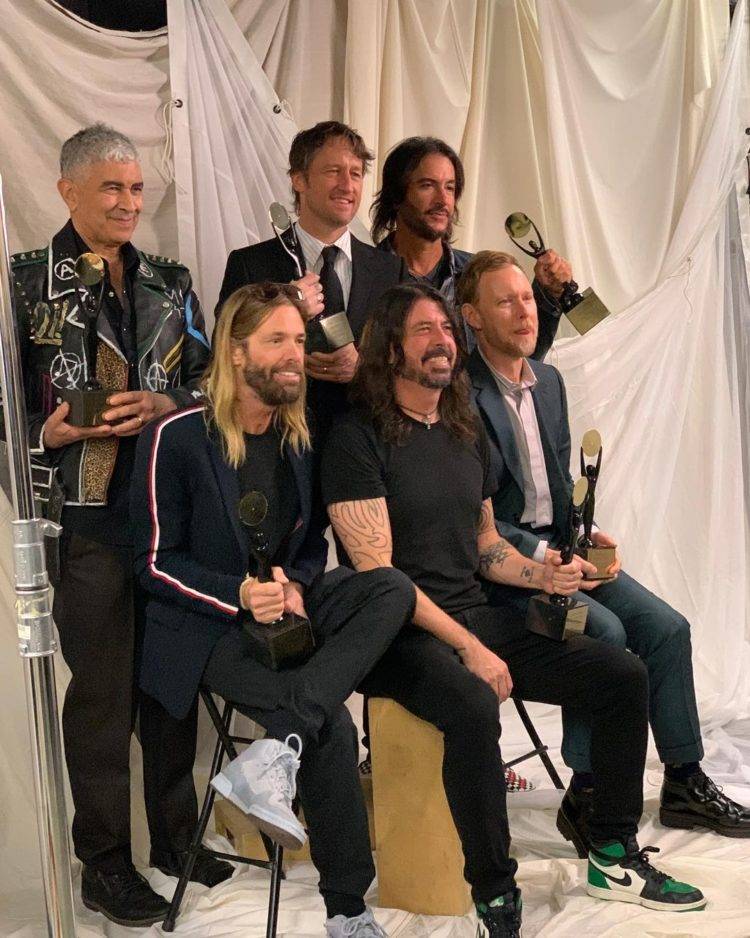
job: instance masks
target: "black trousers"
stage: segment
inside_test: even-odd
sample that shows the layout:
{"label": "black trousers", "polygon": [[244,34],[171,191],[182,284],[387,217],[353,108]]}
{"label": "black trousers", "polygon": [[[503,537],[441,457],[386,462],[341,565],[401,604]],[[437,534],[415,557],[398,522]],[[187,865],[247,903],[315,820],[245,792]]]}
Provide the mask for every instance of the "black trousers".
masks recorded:
{"label": "black trousers", "polygon": [[[403,631],[363,683],[362,690],[369,695],[394,699],[415,715],[437,727],[444,735],[443,779],[449,806],[463,847],[466,877],[475,901],[488,902],[512,888],[517,865],[509,855],[510,838],[500,746],[499,701],[489,686],[467,670],[456,653],[446,644],[414,626]],[[596,781],[591,832],[596,840],[620,839],[636,833],[643,805],[642,783],[647,741],[647,672],[641,661],[630,653],[582,636],[560,643],[526,632],[515,613],[482,605],[454,616],[508,664],[516,694],[525,700],[564,705],[589,715],[592,727],[592,763]]]}
{"label": "black trousers", "polygon": [[358,776],[356,730],[344,703],[413,615],[415,592],[412,583],[396,569],[381,569],[359,574],[342,567],[321,577],[305,594],[305,607],[315,630],[317,649],[311,658],[299,668],[274,673],[257,662],[251,655],[241,629],[234,629],[217,642],[202,679],[211,690],[230,700],[267,731],[268,736],[283,740],[291,733],[298,733],[303,741],[298,789],[308,827],[312,860],[320,874],[320,890],[327,902],[332,894],[362,898],[374,876],[366,812]]}
{"label": "black trousers", "polygon": [[137,666],[146,598],[132,574],[132,554],[129,548],[107,546],[73,534],[65,536],[61,548],[61,578],[55,590],[53,611],[63,655],[72,675],[65,697],[62,719],[65,753],[75,810],[72,828],[75,853],[84,864],[110,872],[120,871],[131,863],[130,798],[130,741],[137,718],[143,755],[144,795],[152,849],[162,851],[187,849],[197,818],[197,804],[192,773],[196,743],[196,704],[186,719],[177,721],[154,700],[138,690]]}

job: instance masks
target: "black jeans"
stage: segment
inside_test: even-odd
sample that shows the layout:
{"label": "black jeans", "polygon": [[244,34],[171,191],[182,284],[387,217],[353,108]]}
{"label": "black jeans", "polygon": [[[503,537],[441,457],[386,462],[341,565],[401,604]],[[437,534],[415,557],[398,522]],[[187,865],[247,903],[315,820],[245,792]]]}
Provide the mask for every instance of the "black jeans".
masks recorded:
{"label": "black jeans", "polygon": [[[456,653],[447,645],[414,626],[402,632],[360,688],[369,695],[393,698],[415,715],[436,726],[444,735],[443,779],[449,806],[463,847],[466,877],[475,901],[488,902],[512,888],[517,865],[509,855],[510,838],[506,807],[506,796],[499,745],[500,727],[498,700],[491,688],[467,670]],[[596,781],[591,831],[594,839],[620,839],[636,833],[642,809],[642,781],[647,741],[647,670],[636,656],[580,635],[561,644],[525,631],[516,613],[481,605],[454,616],[508,664],[516,694],[525,700],[564,705],[590,715],[592,730],[592,762]]]}
{"label": "black jeans", "polygon": [[59,634],[62,653],[72,675],[65,696],[62,719],[65,753],[75,810],[72,831],[76,855],[84,864],[109,872],[120,871],[132,862],[130,820],[130,741],[137,717],[143,754],[144,795],[152,849],[162,851],[187,849],[197,818],[197,805],[192,773],[196,742],[196,706],[184,720],[175,720],[157,702],[138,691],[137,667],[146,597],[133,578],[131,549],[100,544],[73,534],[65,537],[61,546],[61,579],[55,590],[53,611]]}
{"label": "black jeans", "polygon": [[238,708],[266,729],[268,736],[284,740],[289,733],[297,733],[304,740],[297,786],[308,826],[312,859],[320,874],[320,890],[327,903],[332,894],[362,898],[374,876],[366,812],[358,776],[356,731],[344,703],[413,615],[415,592],[412,583],[396,569],[381,569],[359,574],[342,567],[321,577],[305,594],[305,607],[315,630],[317,649],[311,658],[299,668],[274,673],[257,662],[251,655],[241,629],[234,629],[218,641],[204,672],[203,683],[213,691],[237,704]]}

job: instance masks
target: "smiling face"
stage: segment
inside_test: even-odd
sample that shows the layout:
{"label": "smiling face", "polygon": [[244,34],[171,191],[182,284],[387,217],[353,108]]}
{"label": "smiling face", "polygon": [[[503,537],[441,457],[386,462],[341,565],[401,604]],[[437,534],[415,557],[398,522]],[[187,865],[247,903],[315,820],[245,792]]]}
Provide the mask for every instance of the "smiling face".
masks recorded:
{"label": "smiling face", "polygon": [[293,305],[281,305],[276,307],[258,328],[244,342],[237,342],[232,350],[232,363],[234,367],[236,387],[240,390],[247,387],[264,405],[275,406],[294,402],[299,398],[303,385],[303,371],[305,328],[299,311]]}
{"label": "smiling face", "polygon": [[424,157],[411,174],[404,198],[397,211],[397,225],[406,227],[419,237],[429,241],[436,241],[442,239],[450,240],[456,205],[456,183],[454,166],[449,158],[441,154],[433,153]]}
{"label": "smiling face", "polygon": [[523,272],[513,264],[485,272],[480,278],[474,303],[464,303],[462,313],[475,331],[481,348],[490,350],[511,359],[519,359],[530,356],[536,347],[538,327],[537,311],[531,284]]}
{"label": "smiling face", "polygon": [[364,172],[363,160],[356,156],[347,140],[341,136],[329,140],[314,153],[306,172],[294,172],[291,177],[293,188],[298,195],[300,204],[299,217],[303,228],[314,233],[321,230],[332,232],[343,229],[350,224],[360,205]]}
{"label": "smiling face", "polygon": [[450,385],[457,354],[453,325],[443,309],[434,301],[424,298],[416,301],[407,316],[404,326],[404,333],[401,345],[404,359],[396,368],[396,374],[399,378],[415,382],[430,389],[441,389]]}
{"label": "smiling face", "polygon": [[143,202],[143,179],[139,163],[106,160],[79,167],[71,178],[61,178],[58,183],[58,189],[67,205],[76,230],[93,251],[103,248],[118,247],[130,241],[137,225]]}

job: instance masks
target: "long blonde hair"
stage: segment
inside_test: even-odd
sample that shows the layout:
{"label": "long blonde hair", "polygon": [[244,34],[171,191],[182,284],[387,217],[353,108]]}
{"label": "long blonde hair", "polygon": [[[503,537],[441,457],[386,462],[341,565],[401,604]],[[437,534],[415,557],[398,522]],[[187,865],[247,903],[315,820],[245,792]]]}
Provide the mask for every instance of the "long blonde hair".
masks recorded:
{"label": "long blonde hair", "polygon": [[[206,422],[209,428],[215,428],[221,436],[225,459],[235,469],[243,464],[246,456],[244,433],[238,414],[235,395],[235,370],[231,360],[233,347],[243,342],[257,330],[276,308],[283,306],[295,306],[305,322],[304,310],[295,287],[285,284],[264,282],[239,288],[223,303],[213,335],[211,360],[202,380],[202,389],[207,401]],[[287,442],[297,454],[310,447],[310,436],[305,414],[305,381],[303,377],[300,395],[296,401],[276,406],[272,422],[281,432],[282,444]]]}

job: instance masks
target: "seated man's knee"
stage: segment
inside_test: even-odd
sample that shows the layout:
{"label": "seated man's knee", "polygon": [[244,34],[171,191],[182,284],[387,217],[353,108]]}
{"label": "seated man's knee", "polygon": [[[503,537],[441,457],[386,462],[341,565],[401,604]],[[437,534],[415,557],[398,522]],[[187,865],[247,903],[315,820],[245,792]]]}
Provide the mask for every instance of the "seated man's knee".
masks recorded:
{"label": "seated man's knee", "polygon": [[625,649],[627,641],[626,632],[622,622],[613,612],[601,605],[589,606],[585,632],[588,636],[611,645]]}
{"label": "seated man's knee", "polygon": [[444,731],[467,734],[476,738],[488,738],[499,739],[500,732],[499,705],[498,697],[490,686],[467,671],[467,676],[472,679],[461,692],[446,695],[444,699]]}
{"label": "seated man's knee", "polygon": [[616,688],[619,695],[625,695],[632,699],[640,697],[646,697],[648,693],[648,671],[646,665],[637,655],[625,650],[614,649],[607,666],[609,681]]}
{"label": "seated man's knee", "polygon": [[393,567],[383,567],[369,571],[367,575],[370,581],[370,587],[381,598],[385,595],[403,603],[407,607],[416,605],[416,591],[413,583],[409,577],[400,570]]}

